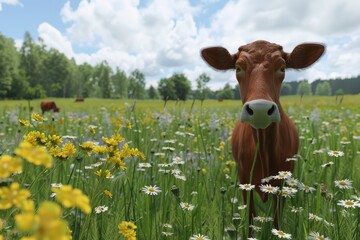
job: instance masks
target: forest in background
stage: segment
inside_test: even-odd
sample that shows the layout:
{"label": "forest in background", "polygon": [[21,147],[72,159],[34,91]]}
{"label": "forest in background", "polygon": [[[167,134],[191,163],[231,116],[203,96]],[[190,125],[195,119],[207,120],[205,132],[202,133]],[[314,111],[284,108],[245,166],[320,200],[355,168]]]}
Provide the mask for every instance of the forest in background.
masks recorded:
{"label": "forest in background", "polygon": [[[213,91],[206,85],[211,79],[207,74],[203,73],[196,80],[196,88],[192,90],[190,81],[183,73],[174,73],[171,77],[159,79],[157,87],[151,86],[147,88],[145,76],[141,71],[136,69],[128,75],[122,70],[120,65],[113,70],[105,60],[94,66],[87,63],[77,64],[74,59],[69,59],[62,53],[45,45],[41,38],[34,40],[28,31],[24,37],[22,45],[19,50],[15,46],[14,40],[5,36],[0,33],[0,99],[34,99],[50,97],[71,98],[80,97],[135,99],[178,99],[182,100],[191,99],[237,99],[241,97],[237,85],[225,84],[223,88]],[[351,78],[341,79],[317,80],[309,84],[308,80],[284,82],[281,91],[281,95],[328,95],[360,94],[360,76]]]}

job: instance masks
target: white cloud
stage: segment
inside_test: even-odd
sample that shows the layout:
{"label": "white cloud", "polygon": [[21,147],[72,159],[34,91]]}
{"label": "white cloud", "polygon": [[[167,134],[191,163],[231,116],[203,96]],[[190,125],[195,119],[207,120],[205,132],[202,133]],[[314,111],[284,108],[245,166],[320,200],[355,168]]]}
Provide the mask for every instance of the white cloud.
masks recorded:
{"label": "white cloud", "polygon": [[[145,73],[151,84],[163,77],[176,72],[184,72],[192,82],[203,72],[208,73],[212,79],[209,85],[213,88],[219,88],[227,82],[237,84],[233,72],[224,72],[214,71],[203,62],[200,56],[200,50],[205,47],[219,45],[226,47],[231,52],[235,52],[239,46],[259,39],[263,39],[283,45],[285,51],[290,52],[298,44],[304,42],[320,42],[327,45],[326,55],[309,69],[302,71],[290,71],[287,75],[287,80],[297,80],[306,78],[312,81],[318,78],[343,77],[351,76],[360,74],[358,67],[360,63],[360,15],[358,11],[360,7],[360,1],[322,0],[304,1],[300,0],[288,1],[277,0],[271,1],[256,1],[250,0],[228,1],[224,3],[224,7],[215,12],[209,24],[201,24],[202,17],[208,16],[208,9],[212,2],[206,1],[199,1],[196,6],[188,0],[179,1],[175,0],[158,0],[148,1],[146,5],[141,5],[139,0],[97,0],[87,1],[83,0],[73,9],[69,2],[65,4],[61,12],[62,19],[68,26],[67,31],[62,33],[47,23],[40,24],[38,32],[48,45],[63,51],[68,56],[73,56],[78,63],[88,62],[94,65],[106,59],[111,67],[119,67],[129,73],[136,68]],[[91,53],[73,53],[74,46],[80,47],[89,46],[98,50]]]}
{"label": "white cloud", "polygon": [[18,0],[0,0],[0,11],[2,11],[2,4],[5,4],[17,6],[22,6],[21,2]]}
{"label": "white cloud", "polygon": [[74,55],[71,42],[66,38],[68,37],[63,36],[61,32],[52,26],[48,23],[43,23],[39,25],[38,30],[39,37],[43,39],[44,42],[48,47],[56,49],[64,53],[68,58],[72,58]]}

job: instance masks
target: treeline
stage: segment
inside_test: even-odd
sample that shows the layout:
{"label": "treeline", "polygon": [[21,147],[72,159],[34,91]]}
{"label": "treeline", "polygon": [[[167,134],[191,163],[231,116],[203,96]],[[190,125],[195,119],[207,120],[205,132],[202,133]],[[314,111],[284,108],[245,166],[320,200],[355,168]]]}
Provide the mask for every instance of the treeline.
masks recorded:
{"label": "treeline", "polygon": [[281,95],[297,95],[295,94],[303,95],[310,95],[329,96],[333,95],[354,94],[360,94],[360,76],[355,77],[342,79],[341,78],[326,80],[321,80],[319,79],[309,84],[307,80],[290,82],[283,83],[282,88]]}
{"label": "treeline", "polygon": [[[104,61],[94,66],[87,63],[77,64],[74,59],[69,59],[62,53],[55,49],[48,48],[41,39],[34,40],[29,33],[25,33],[24,39],[21,48],[17,49],[12,39],[0,34],[0,99],[31,99],[51,97],[70,98],[77,97],[86,98],[90,97],[99,98],[159,99],[170,100],[185,100],[189,98],[195,98],[200,100],[209,99],[240,99],[238,86],[227,84],[221,89],[214,91],[207,86],[211,78],[203,73],[195,79],[197,89],[192,89],[190,81],[183,73],[175,73],[170,77],[159,80],[158,87],[150,86],[147,89],[145,75],[140,71],[136,69],[128,75],[119,66],[114,70]],[[318,80],[310,84],[306,81],[284,83],[281,91],[282,95],[292,95],[296,94],[307,95],[313,95],[356,94],[360,92],[360,76],[352,79],[338,79],[326,81]]]}
{"label": "treeline", "polygon": [[196,80],[197,88],[193,91],[190,81],[184,74],[178,73],[174,73],[171,77],[160,79],[157,89],[153,85],[146,89],[146,82],[145,75],[140,71],[136,69],[128,75],[122,70],[120,65],[114,70],[104,61],[94,66],[87,63],[77,65],[74,59],[69,59],[62,53],[55,49],[48,48],[40,38],[35,41],[29,33],[25,33],[24,39],[21,47],[18,51],[12,39],[0,34],[0,99],[32,99],[50,97],[70,98],[75,97],[118,98],[141,99],[149,98],[154,99],[176,99],[185,100],[190,97],[203,100],[207,98],[234,98],[232,88],[229,92],[230,85],[226,85],[222,90],[213,92],[206,86],[210,79],[209,75],[201,74]]}

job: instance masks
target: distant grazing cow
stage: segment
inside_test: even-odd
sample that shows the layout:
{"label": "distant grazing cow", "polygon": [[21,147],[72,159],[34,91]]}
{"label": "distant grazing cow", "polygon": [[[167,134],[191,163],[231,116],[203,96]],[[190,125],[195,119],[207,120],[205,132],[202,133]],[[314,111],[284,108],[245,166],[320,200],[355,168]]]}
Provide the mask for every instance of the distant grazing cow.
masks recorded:
{"label": "distant grazing cow", "polygon": [[75,99],[75,102],[83,102],[84,100],[84,98],[79,97]]}
{"label": "distant grazing cow", "polygon": [[[286,161],[286,159],[292,157],[297,153],[299,141],[297,131],[293,123],[283,110],[279,101],[281,86],[285,76],[285,69],[289,68],[296,69],[302,69],[308,67],[321,57],[325,49],[322,44],[308,43],[297,45],[291,53],[284,52],[281,46],[264,41],[257,41],[240,47],[235,54],[230,54],[224,47],[212,47],[203,49],[201,53],[204,60],[211,66],[219,70],[235,69],[243,105],[239,120],[236,124],[232,134],[232,154],[239,164],[239,177],[242,184],[252,183],[256,185],[256,190],[260,195],[263,202],[267,201],[267,194],[260,191],[259,186],[263,178],[278,175],[278,171],[293,171],[294,165],[293,161]],[[253,193],[250,192],[250,218],[256,214],[253,200]],[[280,186],[280,180],[269,182],[274,186]],[[276,211],[274,224],[278,227],[278,211]],[[259,144],[257,155],[255,154],[257,142]],[[253,175],[251,179],[251,171],[254,163]],[[246,191],[242,192],[246,202]]]}
{"label": "distant grazing cow", "polygon": [[42,114],[43,114],[47,111],[53,110],[53,112],[59,112],[60,109],[57,107],[54,101],[43,101],[41,102],[41,106]]}

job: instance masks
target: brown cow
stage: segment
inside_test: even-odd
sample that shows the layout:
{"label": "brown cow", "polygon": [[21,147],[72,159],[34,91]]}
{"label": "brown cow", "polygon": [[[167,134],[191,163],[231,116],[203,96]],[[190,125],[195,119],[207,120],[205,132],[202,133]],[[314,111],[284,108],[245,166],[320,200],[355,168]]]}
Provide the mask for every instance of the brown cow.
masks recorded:
{"label": "brown cow", "polygon": [[[239,84],[241,97],[243,105],[239,121],[237,122],[232,135],[232,154],[239,164],[239,177],[242,184],[251,183],[257,185],[256,189],[265,203],[268,194],[262,193],[258,187],[261,183],[261,179],[277,175],[279,171],[293,171],[294,163],[285,159],[292,157],[297,153],[299,141],[297,131],[293,123],[283,110],[280,104],[279,100],[282,81],[284,80],[286,68],[301,69],[308,67],[320,58],[325,49],[322,44],[308,43],[297,45],[291,53],[284,52],[281,46],[264,41],[257,41],[240,47],[235,54],[230,54],[224,47],[212,47],[203,49],[201,53],[204,60],[215,69],[222,70],[236,69],[236,77]],[[250,192],[250,218],[256,214],[253,201],[253,193]],[[280,181],[273,181],[272,186],[279,186]],[[251,180],[251,171],[253,164],[253,159],[255,159],[253,174]],[[276,210],[274,225],[278,226]],[[246,192],[243,191],[244,200],[246,201]],[[255,154],[257,142],[258,146],[257,156]]]}
{"label": "brown cow", "polygon": [[40,107],[41,105],[42,114],[43,114],[47,111],[53,110],[53,112],[59,112],[60,109],[57,107],[54,101],[42,101]]}
{"label": "brown cow", "polygon": [[75,102],[83,102],[85,99],[81,97],[77,97],[75,100]]}

